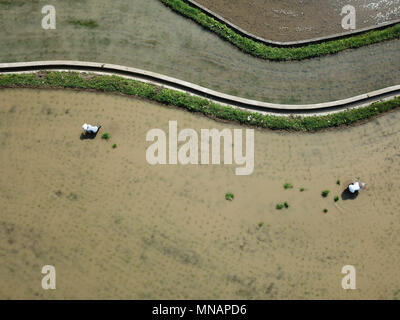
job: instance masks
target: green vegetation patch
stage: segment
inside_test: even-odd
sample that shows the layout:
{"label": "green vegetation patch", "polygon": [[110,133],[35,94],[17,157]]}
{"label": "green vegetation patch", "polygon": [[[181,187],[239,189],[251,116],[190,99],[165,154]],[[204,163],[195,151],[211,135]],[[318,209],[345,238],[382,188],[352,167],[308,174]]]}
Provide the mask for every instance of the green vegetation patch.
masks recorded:
{"label": "green vegetation patch", "polygon": [[293,185],[289,183],[285,183],[284,185],[284,189],[292,189],[293,187]]}
{"label": "green vegetation patch", "polygon": [[230,193],[226,193],[225,195],[225,199],[229,201],[232,201],[234,198],[234,194]]}
{"label": "green vegetation patch", "polygon": [[282,48],[269,46],[238,34],[225,24],[218,21],[198,9],[193,7],[181,0],[160,0],[166,5],[178,13],[198,23],[205,28],[217,34],[218,36],[236,46],[243,51],[256,57],[271,60],[281,61],[286,60],[301,60],[336,53],[351,48],[353,49],[391,39],[400,38],[400,23],[380,30],[375,30],[341,39],[328,41],[317,44],[312,44],[299,47],[294,47]]}
{"label": "green vegetation patch", "polygon": [[283,203],[279,203],[276,205],[276,209],[279,210],[283,209],[284,208],[288,209],[290,206],[288,202],[286,201]]}
{"label": "green vegetation patch", "polygon": [[108,133],[103,133],[101,136],[101,138],[105,140],[109,140],[110,138],[110,134]]}
{"label": "green vegetation patch", "polygon": [[69,19],[68,22],[70,24],[81,27],[86,27],[92,29],[98,27],[98,25],[97,21],[91,19],[85,20],[73,19]]}
{"label": "green vegetation patch", "polygon": [[289,208],[290,206],[288,202],[286,202],[288,201],[284,202],[284,206],[285,208]]}
{"label": "green vegetation patch", "polygon": [[26,5],[24,4],[29,4],[33,2],[37,2],[37,0],[32,0],[28,1],[24,0],[25,1],[19,0],[20,1],[12,0],[0,0],[0,5],[7,6],[21,6],[19,7]]}
{"label": "green vegetation patch", "polygon": [[0,0],[0,5],[10,5],[16,3],[16,1],[8,0]]}
{"label": "green vegetation patch", "polygon": [[322,197],[327,197],[329,195],[330,191],[329,190],[325,190],[321,192]]}
{"label": "green vegetation patch", "polygon": [[43,72],[23,74],[0,74],[0,88],[67,88],[85,90],[93,90],[110,93],[120,93],[148,99],[167,105],[171,105],[186,109],[192,112],[198,112],[210,118],[236,122],[242,124],[275,130],[300,131],[316,131],[332,127],[348,126],[400,107],[400,96],[386,101],[376,102],[366,107],[348,110],[328,115],[305,117],[298,116],[290,117],[260,114],[214,103],[207,99],[172,90],[130,79],[123,78],[118,76],[86,74],[75,72],[65,72],[54,71],[50,72]]}

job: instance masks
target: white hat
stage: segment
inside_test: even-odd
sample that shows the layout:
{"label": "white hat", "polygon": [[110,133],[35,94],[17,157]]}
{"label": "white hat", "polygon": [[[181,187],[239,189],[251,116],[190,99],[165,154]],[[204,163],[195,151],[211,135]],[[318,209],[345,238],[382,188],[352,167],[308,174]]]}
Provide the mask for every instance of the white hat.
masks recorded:
{"label": "white hat", "polygon": [[86,124],[83,124],[82,129],[86,131],[88,128],[88,124],[84,123]]}

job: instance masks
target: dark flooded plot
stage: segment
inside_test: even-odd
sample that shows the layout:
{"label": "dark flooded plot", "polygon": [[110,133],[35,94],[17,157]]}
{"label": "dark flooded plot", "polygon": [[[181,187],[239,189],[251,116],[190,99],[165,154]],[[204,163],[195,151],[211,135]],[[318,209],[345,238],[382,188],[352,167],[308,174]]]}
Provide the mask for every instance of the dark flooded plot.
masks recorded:
{"label": "dark flooded plot", "polygon": [[195,23],[176,14],[157,0],[105,1],[107,0],[87,1],[68,0],[59,2],[55,5],[57,12],[57,30],[42,30],[41,25],[41,8],[48,2],[40,1],[21,1],[20,5],[4,4],[0,6],[0,39],[2,46],[0,53],[0,62],[7,62],[62,59],[103,62],[117,64],[149,70],[198,84],[219,91],[248,98],[278,103],[289,103],[296,104],[325,102],[354,96],[378,89],[398,84],[400,80],[400,39],[344,52],[331,56],[298,62],[290,62],[280,63],[261,60],[242,53],[238,49],[202,28]]}
{"label": "dark flooded plot", "polygon": [[297,41],[332,35],[345,32],[341,25],[344,15],[341,15],[342,8],[348,5],[352,5],[356,10],[356,29],[374,26],[380,23],[400,19],[400,0],[381,1],[373,0],[360,1],[356,0],[343,0],[331,1],[311,0],[307,1],[295,0],[268,0],[270,1],[260,0],[234,1],[227,0],[196,0],[196,2],[215,12],[248,32],[268,40],[281,41]]}

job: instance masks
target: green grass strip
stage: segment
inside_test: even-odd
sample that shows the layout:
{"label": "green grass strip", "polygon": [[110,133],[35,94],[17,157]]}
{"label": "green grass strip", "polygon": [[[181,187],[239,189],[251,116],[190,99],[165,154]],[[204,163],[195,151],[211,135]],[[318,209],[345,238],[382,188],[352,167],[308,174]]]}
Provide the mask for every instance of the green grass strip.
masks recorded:
{"label": "green grass strip", "polygon": [[74,72],[61,72],[56,71],[28,74],[0,74],[0,88],[66,88],[86,90],[93,90],[111,93],[118,93],[147,99],[167,105],[171,105],[186,109],[192,112],[200,113],[211,118],[232,121],[242,124],[276,130],[301,131],[316,131],[333,127],[348,126],[400,107],[400,96],[387,101],[377,102],[365,107],[348,110],[324,116],[296,117],[289,117],[270,115],[264,115],[214,103],[206,99],[181,92],[117,76],[86,74]]}
{"label": "green grass strip", "polygon": [[216,20],[198,9],[193,7],[181,0],[159,0],[169,7],[180,14],[195,21],[205,28],[215,33],[223,39],[228,41],[243,51],[256,57],[270,60],[281,61],[300,60],[322,56],[330,54],[334,54],[347,49],[353,48],[357,48],[387,40],[400,38],[400,23],[380,30],[375,30],[341,39],[328,41],[322,43],[307,45],[299,47],[282,48],[270,46],[260,43],[239,34],[234,31],[226,25]]}
{"label": "green grass strip", "polygon": [[94,20],[91,19],[87,20],[70,19],[69,18],[68,23],[76,26],[86,27],[92,29],[98,27],[98,23]]}

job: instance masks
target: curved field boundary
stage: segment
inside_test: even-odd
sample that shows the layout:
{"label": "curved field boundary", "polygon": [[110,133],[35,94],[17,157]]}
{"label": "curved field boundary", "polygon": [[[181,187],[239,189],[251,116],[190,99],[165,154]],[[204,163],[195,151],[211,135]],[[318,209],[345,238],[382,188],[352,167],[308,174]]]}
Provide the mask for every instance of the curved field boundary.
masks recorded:
{"label": "curved field boundary", "polygon": [[[311,131],[351,124],[367,119],[387,111],[400,107],[400,85],[375,91],[370,93],[347,99],[328,103],[305,105],[285,105],[273,104],[240,98],[220,93],[183,81],[151,72],[122,66],[91,62],[69,61],[43,61],[39,62],[9,63],[0,64],[0,87],[65,88],[81,89],[120,93],[150,99],[161,103],[182,107],[190,111],[199,112],[207,116],[272,129]],[[291,117],[266,114],[267,110],[277,113],[285,112],[290,113]],[[308,111],[314,112],[313,116],[303,117],[298,115]],[[58,71],[41,74],[31,74],[36,71],[52,71]],[[93,72],[101,75],[82,75],[82,72]],[[315,113],[327,113],[322,116],[316,116]],[[228,106],[215,103],[215,101],[224,103]],[[60,70],[80,72],[60,72]]]}
{"label": "curved field boundary", "polygon": [[301,60],[336,53],[347,49],[356,48],[388,40],[400,38],[400,19],[382,24],[374,27],[365,28],[354,31],[318,38],[293,42],[278,42],[265,39],[251,34],[194,1],[190,0],[159,0],[178,13],[197,22],[205,28],[215,33],[223,39],[233,44],[243,51],[256,57],[271,60],[283,61],[288,60]]}
{"label": "curved field boundary", "polygon": [[393,86],[353,97],[336,101],[313,104],[278,104],[265,102],[234,96],[219,92],[188,82],[160,74],[135,68],[111,64],[105,64],[94,62],[70,61],[62,61],[43,61],[12,63],[4,63],[0,64],[0,73],[24,71],[51,70],[88,71],[127,76],[137,80],[148,82],[157,85],[165,86],[219,102],[231,106],[270,112],[280,112],[285,111],[292,114],[310,111],[316,112],[329,111],[329,109],[342,109],[362,105],[368,102],[373,102],[392,96],[400,95],[400,85]]}

